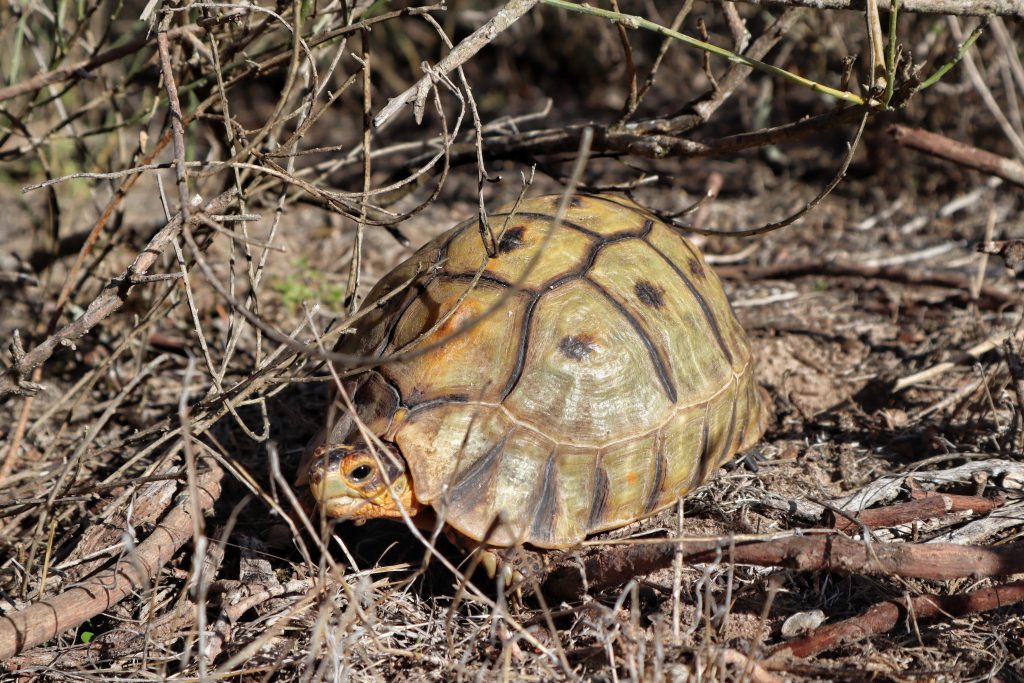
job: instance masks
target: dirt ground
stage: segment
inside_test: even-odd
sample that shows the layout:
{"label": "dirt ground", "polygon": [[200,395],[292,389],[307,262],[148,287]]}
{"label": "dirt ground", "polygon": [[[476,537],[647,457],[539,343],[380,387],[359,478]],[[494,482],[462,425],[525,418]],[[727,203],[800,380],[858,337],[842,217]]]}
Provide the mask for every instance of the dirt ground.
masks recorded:
{"label": "dirt ground", "polygon": [[[56,600],[111,567],[150,575],[123,599],[0,664],[9,680],[241,680],[946,681],[1024,681],[1024,608],[1018,603],[965,614],[920,615],[905,606],[912,597],[962,595],[1024,580],[1024,564],[945,579],[880,572],[733,562],[738,543],[842,534],[870,549],[873,544],[1011,547],[1024,536],[1024,399],[1009,367],[1021,351],[1021,278],[1001,257],[977,252],[979,242],[1024,237],[1024,195],[1018,186],[896,146],[886,131],[893,122],[922,126],[1009,157],[1015,155],[970,78],[960,68],[905,109],[872,116],[846,177],[826,200],[790,227],[748,238],[691,234],[719,275],[756,352],[758,381],[769,395],[772,419],[761,444],[669,510],[593,539],[566,554],[523,552],[523,568],[561,566],[619,552],[638,539],[718,539],[710,560],[661,565],[570,597],[543,594],[541,572],[507,595],[478,570],[465,585],[466,556],[440,536],[435,557],[399,522],[340,523],[321,535],[298,516],[305,490],[293,486],[306,444],[323,425],[329,380],[322,363],[304,354],[275,366],[287,348],[255,327],[193,266],[188,297],[181,278],[137,285],[119,311],[47,361],[35,399],[0,399],[0,485],[0,621],[40,600]],[[264,257],[255,311],[275,329],[312,344],[307,322],[322,330],[343,317],[354,223],[313,203],[274,196],[245,208],[259,216],[240,243],[207,231],[206,261],[240,301],[252,292],[250,270]],[[624,182],[642,171],[660,178],[635,190],[636,199],[666,213],[690,206],[720,178],[718,195],[687,217],[724,232],[758,227],[793,214],[821,190],[840,166],[852,125],[793,143],[705,159],[592,159],[583,178],[587,186]],[[0,273],[19,272],[35,279],[30,285],[0,281],[0,338],[6,346],[18,330],[28,351],[39,343],[76,253],[114,191],[105,180],[64,183],[51,195],[19,189],[46,177],[34,164],[10,154],[1,180]],[[579,46],[578,24],[537,23],[523,26],[471,70],[484,120],[541,110],[548,96],[560,102],[542,125],[613,119],[625,96],[614,28],[601,29],[593,60],[564,58],[561,72],[528,69],[518,40],[564,29],[565,51]],[[165,224],[155,171],[144,176],[90,253],[59,323],[74,321]],[[476,212],[477,176],[472,164],[453,169],[438,199],[400,226],[408,247],[380,228],[366,227],[361,293],[424,242]],[[697,136],[708,139],[828,111],[830,104],[805,91],[753,78]],[[843,42],[855,47],[863,24],[840,13],[800,23],[776,60],[818,74],[837,64]],[[876,492],[865,507],[888,508],[937,494],[991,504],[867,527],[833,529],[850,494]],[[892,627],[857,635],[803,657],[775,654],[781,644],[885,604],[897,605]],[[199,488],[214,492],[201,526],[188,525],[163,567],[145,565],[135,554]],[[526,162],[505,159],[489,162],[485,196],[491,209],[519,194]],[[1022,96],[1001,78],[995,42],[980,43],[979,58],[1000,103]],[[570,156],[541,159],[531,194],[561,191]],[[406,82],[412,62],[397,44],[393,61],[382,60],[379,102]],[[687,96],[706,86],[699,56],[680,56],[675,49],[665,68],[694,74]],[[911,50],[941,51],[923,38],[934,24],[918,18],[902,28]],[[431,190],[423,186],[389,208],[399,214],[428,199]],[[181,272],[173,247],[166,249],[149,273]],[[728,35],[712,6],[697,4],[715,36]],[[207,178],[193,188],[208,199],[231,184]],[[259,378],[261,389],[227,409],[225,400]],[[679,96],[662,88],[646,106],[660,110]],[[174,202],[173,170],[164,169],[162,186]],[[637,62],[654,58],[654,42],[637,48]],[[752,26],[767,23],[757,9],[742,7]],[[259,122],[265,102],[239,115]],[[411,120],[401,123],[396,139],[416,132]],[[348,144],[359,139],[355,128],[338,133]],[[398,165],[373,176],[382,187]],[[238,102],[261,102],[258,89]],[[359,192],[357,172],[344,189]]]}

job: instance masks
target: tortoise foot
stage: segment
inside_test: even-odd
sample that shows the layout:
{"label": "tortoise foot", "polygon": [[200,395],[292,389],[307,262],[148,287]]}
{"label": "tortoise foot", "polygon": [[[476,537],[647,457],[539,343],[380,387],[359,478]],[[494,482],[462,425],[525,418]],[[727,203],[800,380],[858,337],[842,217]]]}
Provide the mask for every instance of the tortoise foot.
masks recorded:
{"label": "tortoise foot", "polygon": [[498,580],[500,586],[507,588],[518,588],[525,580],[525,576],[499,555],[497,551],[487,548],[481,548],[477,550],[480,556],[480,563],[485,570],[489,578]]}

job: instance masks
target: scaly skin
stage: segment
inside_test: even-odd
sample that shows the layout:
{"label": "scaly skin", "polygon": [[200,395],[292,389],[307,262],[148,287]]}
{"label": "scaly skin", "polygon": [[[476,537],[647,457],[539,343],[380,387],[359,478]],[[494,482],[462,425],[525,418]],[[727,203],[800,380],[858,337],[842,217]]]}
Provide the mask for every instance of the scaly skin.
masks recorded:
{"label": "scaly skin", "polygon": [[319,501],[327,517],[354,520],[363,520],[380,518],[401,519],[404,512],[415,519],[422,507],[416,499],[403,460],[396,454],[385,452],[375,456],[368,448],[343,444],[318,447],[310,468],[309,479],[314,498]]}

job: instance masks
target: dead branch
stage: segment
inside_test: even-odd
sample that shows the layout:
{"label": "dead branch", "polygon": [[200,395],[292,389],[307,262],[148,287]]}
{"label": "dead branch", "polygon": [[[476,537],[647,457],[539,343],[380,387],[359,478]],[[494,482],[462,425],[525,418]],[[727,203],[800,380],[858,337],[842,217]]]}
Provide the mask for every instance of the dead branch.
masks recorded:
{"label": "dead branch", "polygon": [[941,543],[968,544],[978,544],[996,536],[1005,530],[1019,527],[1024,521],[1024,504],[1018,502],[993,511],[986,516],[971,521],[961,526],[950,528],[929,540],[929,544]]}
{"label": "dead branch", "polygon": [[873,528],[885,528],[943,516],[952,512],[972,511],[979,514],[985,514],[997,508],[1005,501],[1001,498],[988,498],[973,496],[934,493],[908,502],[877,508],[866,509],[847,517],[827,511],[828,523],[839,531],[857,530],[862,526]]}
{"label": "dead branch", "polygon": [[973,169],[1001,178],[1020,187],[1024,187],[1024,165],[1012,159],[1001,156],[929,131],[900,125],[893,125],[887,130],[897,144]]}
{"label": "dead branch", "polygon": [[993,335],[962,352],[954,359],[942,362],[918,372],[902,377],[893,384],[893,391],[897,392],[921,383],[932,380],[960,364],[973,362],[990,351],[1011,340],[1020,338],[1022,330],[1013,335],[1008,331],[1002,331]]}
{"label": "dead branch", "polygon": [[1012,481],[1018,482],[1024,479],[1024,464],[995,458],[974,461],[952,468],[943,470],[902,472],[883,476],[851,494],[831,500],[833,506],[846,511],[854,511],[894,500],[899,497],[910,479],[918,482],[934,485],[948,485],[952,483],[969,483],[977,476],[982,473],[992,481],[1001,476],[1005,482]]}
{"label": "dead branch", "polygon": [[[0,89],[0,102],[40,90],[48,85],[57,83],[74,78],[88,77],[88,73],[104,65],[136,52],[148,46],[156,40],[156,36],[148,30],[124,44],[106,51],[88,59],[84,59],[48,72],[41,73],[31,78]],[[174,39],[198,29],[197,25],[187,25],[167,31],[167,38]]]}
{"label": "dead branch", "polygon": [[880,603],[861,615],[819,628],[807,636],[781,645],[774,649],[765,663],[772,668],[780,666],[791,656],[804,658],[848,643],[892,630],[906,621],[908,617],[919,621],[959,617],[1004,607],[1024,601],[1024,580],[996,587],[981,589],[958,595],[924,595],[910,599],[909,604],[895,600]]}
{"label": "dead branch", "polygon": [[1009,370],[1012,378],[1015,395],[1017,399],[1017,407],[1023,417],[1024,415],[1024,363],[1019,352],[1019,349],[1015,349],[1013,343],[1009,340],[1004,341],[1004,352]]}
{"label": "dead branch", "polygon": [[[25,386],[24,381],[27,375],[46,361],[58,346],[71,344],[86,334],[97,324],[118,310],[126,301],[132,289],[147,272],[163,251],[180,234],[182,227],[181,214],[177,214],[162,230],[156,234],[145,248],[119,277],[113,279],[90,304],[83,315],[66,325],[28,352],[15,359],[14,365],[0,376],[0,399],[9,394],[34,393],[33,388]],[[226,210],[237,198],[237,193],[232,189],[207,202],[202,211],[206,214],[217,214]]]}
{"label": "dead branch", "polygon": [[[607,125],[589,123],[503,135],[491,135],[481,139],[483,151],[487,159],[529,159],[535,156],[566,154],[578,149],[584,130],[593,130],[593,153],[605,155],[623,154],[653,159],[701,157],[743,150],[802,137],[857,120],[868,110],[864,107],[852,107],[802,121],[757,132],[732,136],[704,143],[685,139],[679,136],[703,125],[749,76],[752,68],[741,64],[732,64],[720,81],[719,87],[690,102],[676,115],[627,123]],[[748,58],[762,60],[789,31],[801,14],[798,10],[790,10],[779,16],[743,54]],[[452,166],[476,162],[476,144],[451,144],[449,158]],[[437,153],[430,149],[405,164],[395,177],[403,177]]]}
{"label": "dead branch", "polygon": [[847,143],[847,150],[838,170],[830,182],[802,207],[785,218],[750,229],[725,231],[694,227],[680,226],[697,234],[708,235],[727,235],[737,237],[749,237],[761,235],[781,229],[793,224],[820,204],[839,184],[844,179],[858,147],[870,115],[866,110],[861,116],[860,123],[851,141]]}
{"label": "dead branch", "polygon": [[162,20],[157,34],[159,58],[164,85],[168,98],[168,106],[173,137],[173,144],[176,174],[176,180],[179,196],[179,210],[182,222],[187,224],[189,216],[189,200],[187,186],[187,174],[183,118],[171,61],[168,34],[168,26],[171,20],[171,15],[167,14]]}
{"label": "dead branch", "polygon": [[[821,262],[808,260],[785,263],[762,267],[723,267],[715,270],[722,277],[728,279],[786,279],[811,276],[850,277],[887,280],[900,283],[954,289],[969,292],[972,285],[971,277],[960,273],[906,268],[902,266],[874,266],[839,260]],[[1002,305],[1019,301],[1018,295],[990,285],[982,285],[980,295],[992,305]]]}
{"label": "dead branch", "polygon": [[744,674],[739,680],[748,680],[752,683],[783,683],[783,680],[764,668],[761,664],[739,651],[729,647],[718,652],[723,662],[734,667]]}
{"label": "dead branch", "polygon": [[[702,141],[688,140],[677,136],[686,130],[671,134],[657,134],[649,131],[665,126],[667,119],[648,120],[626,125],[638,127],[636,131],[627,129],[618,124],[593,126],[595,154],[609,155],[622,154],[654,159],[669,158],[708,158],[803,139],[859,120],[869,108],[861,106],[853,106],[778,126]],[[481,140],[484,153],[487,159],[517,159],[543,155],[555,155],[575,150],[581,129],[587,126],[580,125],[502,135],[490,135]],[[456,167],[476,161],[476,146],[471,143],[458,143],[450,146],[450,164]],[[428,152],[410,159],[394,176],[405,177],[414,169],[432,157],[435,152]],[[700,124],[699,120],[678,118],[674,124],[689,130]]]}
{"label": "dead branch", "polygon": [[[899,5],[899,11],[912,13],[979,16],[992,15],[1024,18],[1024,2],[1020,0],[902,0]],[[850,10],[861,12],[865,10],[865,0],[738,0],[741,2],[769,7],[806,7],[815,9]],[[879,10],[891,11],[892,0],[878,0]]]}
{"label": "dead branch", "polygon": [[374,127],[381,131],[394,115],[407,104],[414,103],[414,113],[417,124],[422,121],[426,100],[433,84],[436,80],[463,64],[536,5],[539,0],[510,0],[507,4],[491,19],[458,44],[449,54],[434,67],[425,66],[426,73],[414,84],[401,94],[391,99],[373,120]]}
{"label": "dead branch", "polygon": [[555,598],[568,600],[578,597],[586,587],[592,591],[623,585],[635,577],[670,567],[676,552],[680,551],[686,563],[728,562],[761,566],[774,566],[805,571],[830,571],[839,573],[944,580],[956,578],[1004,576],[1024,571],[1024,543],[1001,546],[969,546],[954,544],[869,544],[835,535],[791,536],[769,540],[735,541],[719,538],[640,543],[604,548],[584,559],[581,567],[575,557],[558,558],[542,585],[544,593]]}
{"label": "dead branch", "polygon": [[198,500],[194,501],[188,495],[182,496],[181,501],[140,545],[134,553],[118,561],[114,567],[52,598],[37,602],[17,612],[0,616],[0,660],[5,660],[77,626],[109,608],[156,577],[160,569],[192,535],[194,510],[208,511],[220,494],[220,482],[223,472],[215,463],[197,480]]}

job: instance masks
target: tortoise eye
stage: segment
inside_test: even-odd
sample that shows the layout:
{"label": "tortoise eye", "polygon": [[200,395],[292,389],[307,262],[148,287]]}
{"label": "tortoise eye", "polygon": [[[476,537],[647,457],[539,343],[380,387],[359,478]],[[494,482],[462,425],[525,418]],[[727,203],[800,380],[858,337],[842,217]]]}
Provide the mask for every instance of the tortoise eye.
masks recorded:
{"label": "tortoise eye", "polygon": [[354,483],[364,483],[369,478],[373,471],[373,468],[367,464],[360,464],[351,470],[348,475],[349,480]]}

